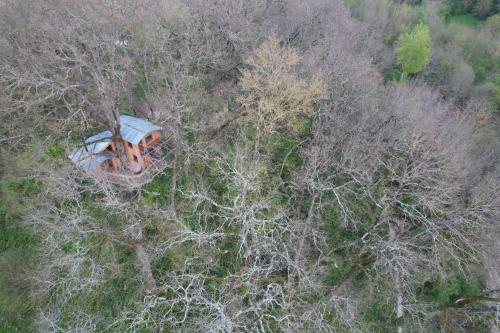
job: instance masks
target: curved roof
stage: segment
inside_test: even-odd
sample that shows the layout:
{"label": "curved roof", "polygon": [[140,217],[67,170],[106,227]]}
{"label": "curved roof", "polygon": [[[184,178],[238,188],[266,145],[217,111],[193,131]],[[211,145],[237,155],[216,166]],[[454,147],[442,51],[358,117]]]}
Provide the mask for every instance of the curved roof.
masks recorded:
{"label": "curved roof", "polygon": [[[103,162],[107,160],[111,160],[114,156],[110,153],[100,153],[98,154],[88,155],[82,158],[78,159],[72,159],[75,164],[88,174],[92,174],[100,167]],[[70,157],[71,159],[71,154]]]}
{"label": "curved roof", "polygon": [[76,164],[76,160],[80,160],[92,155],[97,154],[105,150],[110,144],[112,135],[110,131],[104,131],[86,139],[84,145],[80,147],[73,150],[69,156],[69,158],[73,160]]}
{"label": "curved roof", "polygon": [[141,141],[143,137],[152,132],[157,130],[161,130],[162,128],[152,123],[142,119],[130,116],[124,115],[120,115],[120,133],[122,138],[127,141],[135,145]]}
{"label": "curved roof", "polygon": [[[94,135],[85,140],[85,144],[81,147],[74,149],[68,157],[78,166],[86,172],[90,174],[94,173],[99,166],[105,161],[113,158],[113,154],[105,151],[106,149],[112,141],[112,132],[108,130]],[[145,136],[154,131],[163,129],[162,128],[152,123],[142,119],[125,115],[120,115],[120,134],[123,140],[125,140],[135,145],[139,143]]]}
{"label": "curved roof", "polygon": [[107,130],[106,130],[88,138],[85,141],[86,147],[88,152],[95,153],[101,152],[102,151],[107,148],[107,147],[111,141],[112,135],[111,131]]}

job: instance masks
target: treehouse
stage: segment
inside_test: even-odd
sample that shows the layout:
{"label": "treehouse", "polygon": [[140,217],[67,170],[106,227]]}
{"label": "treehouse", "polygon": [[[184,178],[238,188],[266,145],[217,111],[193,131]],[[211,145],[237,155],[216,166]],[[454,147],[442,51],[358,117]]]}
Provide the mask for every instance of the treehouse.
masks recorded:
{"label": "treehouse", "polygon": [[160,132],[162,128],[152,123],[142,119],[125,115],[120,115],[120,142],[116,142],[116,138],[114,139],[111,131],[104,131],[97,134],[86,139],[82,146],[73,150],[69,156],[70,159],[87,174],[94,175],[103,171],[109,173],[124,169],[122,163],[126,162],[126,169],[131,171],[135,174],[139,174],[150,166],[157,160],[161,159],[161,152],[158,148],[160,141]]}

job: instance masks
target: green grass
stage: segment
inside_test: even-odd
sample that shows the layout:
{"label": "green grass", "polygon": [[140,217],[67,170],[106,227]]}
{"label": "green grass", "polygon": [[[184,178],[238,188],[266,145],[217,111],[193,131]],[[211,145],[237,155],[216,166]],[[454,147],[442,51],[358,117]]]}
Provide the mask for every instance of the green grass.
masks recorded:
{"label": "green grass", "polygon": [[340,284],[353,273],[354,269],[353,262],[347,258],[344,260],[340,260],[336,262],[336,263],[330,270],[327,277],[327,283],[332,286],[336,286]]}
{"label": "green grass", "polygon": [[392,300],[382,299],[376,299],[368,304],[364,312],[363,316],[365,320],[368,325],[370,332],[377,333],[382,333],[391,332],[395,331],[395,325],[397,321],[394,304],[393,304]]}
{"label": "green grass", "polygon": [[448,19],[448,23],[452,24],[455,23],[457,24],[474,28],[481,26],[484,22],[480,20],[471,14],[464,14],[466,15],[462,15],[450,16]]}
{"label": "green grass", "polygon": [[145,193],[143,199],[143,204],[156,204],[160,206],[165,207],[169,204],[171,196],[172,178],[173,169],[168,168],[158,175],[148,184],[144,187]]}
{"label": "green grass", "polygon": [[65,156],[65,151],[63,146],[59,143],[53,143],[48,146],[47,153],[49,156],[55,159],[57,158],[61,158]]}
{"label": "green grass", "polygon": [[452,306],[456,300],[478,294],[486,287],[485,284],[484,277],[480,275],[469,274],[467,277],[458,272],[455,272],[446,279],[441,279],[429,280],[417,289],[417,295],[418,299],[424,302],[431,302],[438,305],[445,306]]}
{"label": "green grass", "polygon": [[31,233],[20,227],[12,224],[13,220],[4,220],[0,215],[0,328],[0,333],[6,332],[33,332],[32,326],[35,314],[36,301],[30,296],[30,283],[28,271],[35,264],[36,254],[36,248],[38,241]]}
{"label": "green grass", "polygon": [[34,332],[33,325],[38,300],[32,297],[32,272],[36,266],[39,242],[35,234],[21,223],[26,213],[26,201],[39,193],[42,189],[43,183],[33,177],[19,177],[3,174],[9,168],[0,168],[0,303],[0,333],[15,332]]}

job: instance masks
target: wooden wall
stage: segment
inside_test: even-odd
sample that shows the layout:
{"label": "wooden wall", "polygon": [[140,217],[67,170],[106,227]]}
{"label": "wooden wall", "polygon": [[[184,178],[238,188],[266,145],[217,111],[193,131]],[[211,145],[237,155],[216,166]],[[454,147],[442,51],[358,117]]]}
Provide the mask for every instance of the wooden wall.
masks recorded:
{"label": "wooden wall", "polygon": [[[130,161],[136,162],[142,168],[146,167],[147,165],[151,164],[151,160],[144,156],[144,152],[145,148],[153,146],[157,144],[160,140],[160,131],[154,131],[144,136],[141,140],[138,145],[133,145],[128,142],[124,140],[123,141],[126,157]],[[103,163],[102,168],[109,171],[118,170],[121,166],[121,162],[119,158],[115,157],[109,162]],[[111,151],[116,152],[117,148],[115,143],[110,143]],[[151,138],[149,141],[145,139],[150,136]]]}
{"label": "wooden wall", "polygon": [[[133,161],[137,163],[142,167],[149,165],[151,161],[143,156],[144,148],[147,147],[152,146],[156,144],[160,141],[160,131],[154,131],[144,136],[138,145],[133,145],[126,141],[124,141],[125,150],[127,157],[128,161]],[[148,142],[146,142],[146,138],[150,136],[153,138]]]}

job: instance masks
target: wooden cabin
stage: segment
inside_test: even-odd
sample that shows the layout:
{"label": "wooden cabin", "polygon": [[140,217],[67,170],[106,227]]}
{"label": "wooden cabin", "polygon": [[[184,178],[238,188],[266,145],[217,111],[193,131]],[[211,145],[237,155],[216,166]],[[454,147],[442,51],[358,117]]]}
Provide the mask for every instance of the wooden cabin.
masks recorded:
{"label": "wooden cabin", "polygon": [[139,173],[150,165],[154,159],[158,154],[156,150],[161,138],[161,127],[154,124],[143,119],[126,115],[120,115],[120,134],[122,142],[118,143],[112,141],[112,133],[108,131],[101,132],[85,140],[84,145],[72,151],[69,157],[72,161],[84,171],[89,174],[94,174],[101,170],[110,172],[115,171],[121,168],[121,161],[117,153],[117,144],[122,144],[126,157],[129,162],[129,168],[135,173]]}
{"label": "wooden cabin", "polygon": [[160,133],[161,127],[155,125],[142,119],[130,116],[122,115],[120,118],[120,132],[124,145],[127,158],[133,166],[136,164],[142,169],[150,165],[155,151],[155,146],[160,142]]}

